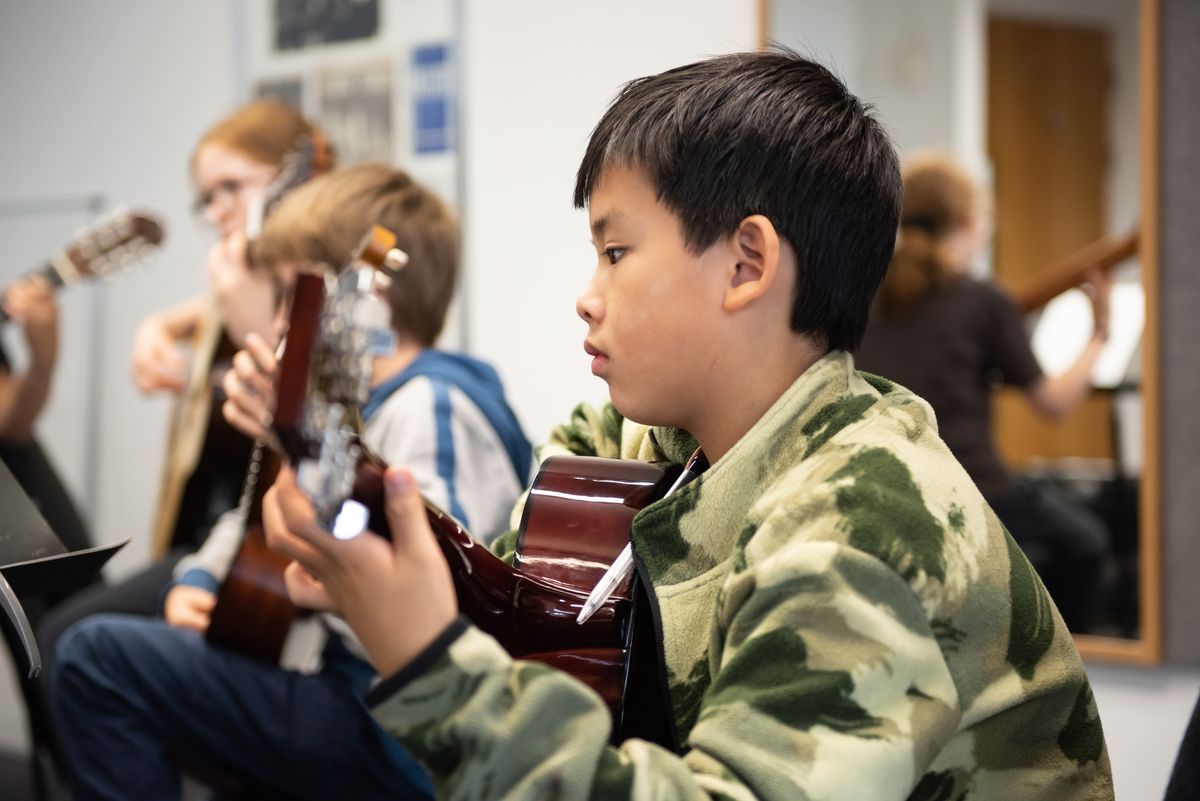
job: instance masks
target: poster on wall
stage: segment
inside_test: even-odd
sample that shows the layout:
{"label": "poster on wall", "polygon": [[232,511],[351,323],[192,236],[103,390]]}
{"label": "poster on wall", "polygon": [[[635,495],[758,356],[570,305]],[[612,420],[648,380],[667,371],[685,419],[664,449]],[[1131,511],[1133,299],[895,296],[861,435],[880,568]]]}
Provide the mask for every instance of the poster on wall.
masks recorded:
{"label": "poster on wall", "polygon": [[297,50],[316,45],[367,39],[375,36],[379,30],[379,0],[274,0],[273,9],[274,34],[273,39],[275,51]]}
{"label": "poster on wall", "polygon": [[455,146],[452,90],[454,85],[449,46],[443,43],[418,46],[414,48],[411,64],[412,79],[413,127],[413,148],[415,153],[423,155],[451,152]]}
{"label": "poster on wall", "polygon": [[332,142],[340,164],[350,164],[367,161],[392,162],[394,157],[391,64],[385,60],[348,67],[327,67],[319,71],[317,81],[317,119]]}
{"label": "poster on wall", "polygon": [[303,111],[303,83],[301,77],[292,77],[259,81],[255,93],[257,97],[275,100]]}

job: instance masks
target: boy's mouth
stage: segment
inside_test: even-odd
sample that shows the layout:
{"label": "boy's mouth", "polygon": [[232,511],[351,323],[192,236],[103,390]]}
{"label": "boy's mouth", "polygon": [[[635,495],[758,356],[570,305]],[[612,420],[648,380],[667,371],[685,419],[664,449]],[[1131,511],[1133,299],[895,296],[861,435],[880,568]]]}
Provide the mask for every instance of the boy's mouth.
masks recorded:
{"label": "boy's mouth", "polygon": [[609,357],[590,343],[591,342],[585,340],[584,345],[584,349],[587,354],[592,357],[591,370],[594,375],[600,376],[602,372],[609,362]]}

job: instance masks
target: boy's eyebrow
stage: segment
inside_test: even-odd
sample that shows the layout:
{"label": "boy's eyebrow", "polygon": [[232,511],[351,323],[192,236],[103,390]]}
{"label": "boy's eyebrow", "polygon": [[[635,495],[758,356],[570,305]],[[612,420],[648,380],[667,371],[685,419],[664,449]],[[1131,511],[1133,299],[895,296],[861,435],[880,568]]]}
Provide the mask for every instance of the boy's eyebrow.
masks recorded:
{"label": "boy's eyebrow", "polygon": [[593,240],[598,240],[602,238],[605,231],[611,224],[624,218],[627,216],[618,211],[614,211],[603,215],[592,221],[591,228]]}

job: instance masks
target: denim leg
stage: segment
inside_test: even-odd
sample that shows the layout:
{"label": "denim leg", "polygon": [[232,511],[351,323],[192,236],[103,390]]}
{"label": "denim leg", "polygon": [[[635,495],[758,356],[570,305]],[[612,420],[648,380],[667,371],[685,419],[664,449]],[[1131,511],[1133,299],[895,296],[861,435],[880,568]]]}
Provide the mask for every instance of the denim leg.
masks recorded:
{"label": "denim leg", "polygon": [[107,615],[87,619],[69,631],[61,641],[54,681],[58,695],[56,707],[77,801],[90,799],[155,801],[180,798],[177,760],[242,779],[299,799],[429,799],[432,794],[426,775],[372,719],[354,688],[338,674],[302,675],[210,646],[199,633],[167,626],[163,621]]}

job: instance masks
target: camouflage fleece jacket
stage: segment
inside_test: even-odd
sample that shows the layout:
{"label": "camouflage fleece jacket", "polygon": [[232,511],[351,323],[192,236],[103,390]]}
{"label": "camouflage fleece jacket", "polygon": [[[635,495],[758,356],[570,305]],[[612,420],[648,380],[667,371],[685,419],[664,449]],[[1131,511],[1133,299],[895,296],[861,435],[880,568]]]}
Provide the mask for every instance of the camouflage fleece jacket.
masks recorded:
{"label": "camouflage fleece jacket", "polygon": [[[855,372],[850,355],[834,351],[805,372],[737,444],[694,482],[640,512],[631,531],[639,569],[653,581],[673,715],[682,744],[679,754],[636,739],[609,746],[609,715],[599,697],[568,676],[538,664],[512,660],[493,639],[461,621],[413,665],[376,688],[371,698],[376,719],[430,769],[439,797],[455,799],[849,799],[1091,800],[1113,798],[1108,758],[1093,696],[1072,640],[1036,575],[938,436],[928,404],[887,380]],[[599,455],[685,460],[694,443],[679,431],[637,427],[611,410],[580,409],[553,441],[562,449]]]}

